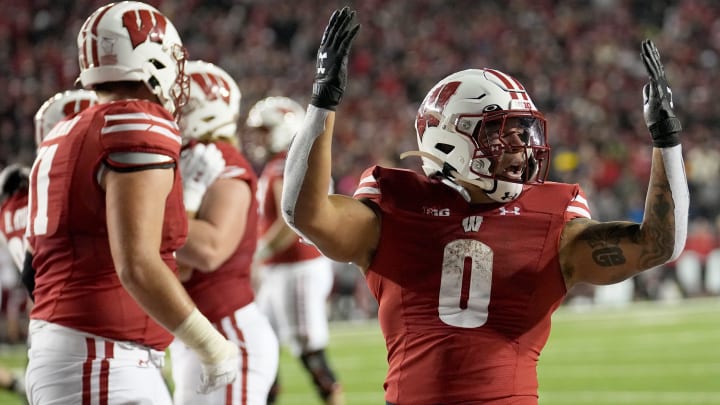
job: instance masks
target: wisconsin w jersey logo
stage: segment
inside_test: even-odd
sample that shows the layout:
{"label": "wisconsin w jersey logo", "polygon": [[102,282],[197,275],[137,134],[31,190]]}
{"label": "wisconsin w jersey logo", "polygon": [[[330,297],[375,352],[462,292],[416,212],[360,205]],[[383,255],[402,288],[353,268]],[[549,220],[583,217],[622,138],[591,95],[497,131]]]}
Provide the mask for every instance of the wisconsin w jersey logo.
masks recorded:
{"label": "wisconsin w jersey logo", "polygon": [[483,220],[483,216],[471,216],[463,219],[462,223],[464,228],[465,232],[477,232]]}

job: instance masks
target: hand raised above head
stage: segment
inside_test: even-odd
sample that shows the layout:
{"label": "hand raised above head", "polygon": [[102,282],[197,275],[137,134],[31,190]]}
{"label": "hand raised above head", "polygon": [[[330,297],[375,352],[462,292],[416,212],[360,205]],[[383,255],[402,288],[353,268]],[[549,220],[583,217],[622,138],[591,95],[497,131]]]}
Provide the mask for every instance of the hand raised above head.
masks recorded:
{"label": "hand raised above head", "polygon": [[674,146],[679,144],[679,134],[682,129],[680,122],[674,114],[673,107],[672,92],[668,84],[658,50],[650,39],[642,42],[641,57],[648,73],[650,82],[643,87],[643,115],[652,137],[654,146],[661,148]]}
{"label": "hand raised above head", "polygon": [[349,51],[353,41],[357,34],[360,27],[355,18],[355,11],[346,6],[340,10],[336,10],[332,15],[322,37],[317,55],[316,70],[311,100],[311,104],[317,107],[332,110],[336,108],[342,98],[347,82],[347,68]]}

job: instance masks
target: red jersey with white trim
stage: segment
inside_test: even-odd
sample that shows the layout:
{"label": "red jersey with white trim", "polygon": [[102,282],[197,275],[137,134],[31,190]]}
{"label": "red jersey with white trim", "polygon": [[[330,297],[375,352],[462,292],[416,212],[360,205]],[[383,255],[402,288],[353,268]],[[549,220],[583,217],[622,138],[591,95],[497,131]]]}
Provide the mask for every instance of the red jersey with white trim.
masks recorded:
{"label": "red jersey with white trim", "polygon": [[[257,202],[251,197],[251,203],[247,213],[237,211],[237,215],[246,216],[245,232],[234,252],[219,268],[212,272],[193,271],[191,278],[183,284],[200,311],[212,322],[217,322],[224,317],[254,301],[254,294],[250,280],[252,260],[257,241]],[[245,182],[249,185],[253,197],[257,187],[257,176],[249,163],[236,147],[224,141],[213,142],[221,152],[226,163],[225,169],[219,178],[234,179]]]}
{"label": "red jersey with white trim", "polygon": [[0,236],[4,241],[13,260],[19,271],[22,270],[25,254],[27,247],[27,242],[24,235],[27,222],[28,208],[28,196],[27,189],[21,189],[16,191],[4,200],[0,207]]}
{"label": "red jersey with white trim", "polygon": [[[263,237],[272,225],[278,218],[278,212],[276,204],[276,197],[273,185],[275,182],[283,180],[283,174],[287,156],[287,152],[282,152],[275,155],[265,166],[260,177],[257,196],[260,205],[259,236]],[[305,243],[299,237],[289,246],[284,250],[276,253],[264,261],[264,263],[274,264],[289,263],[314,259],[321,256],[321,253],[312,245]]]}
{"label": "red jersey with white trim", "polygon": [[[177,165],[181,143],[178,128],[171,115],[159,104],[141,100],[123,100],[90,107],[74,117],[58,123],[41,144],[30,176],[29,221],[27,229],[28,240],[33,252],[33,265],[36,271],[35,303],[30,318],[44,320],[110,339],[135,342],[163,351],[173,339],[172,335],[148,316],[121,284],[115,270],[108,240],[105,193],[99,184],[99,176],[104,164],[131,169],[133,164],[111,161],[111,153],[146,153],[166,155]],[[184,244],[187,228],[187,220],[182,198],[181,176],[177,175],[166,201],[160,253],[166,265],[177,272],[174,251]]]}
{"label": "red jersey with white trim", "polygon": [[518,199],[510,203],[468,204],[457,191],[437,181],[404,169],[388,169],[375,166],[366,170],[353,197],[369,200],[377,206],[382,218],[380,241],[366,276],[367,284],[379,303],[379,320],[387,345],[389,369],[385,384],[387,401],[397,404],[434,404],[485,403],[489,401],[526,400],[520,403],[537,403],[537,360],[549,336],[551,315],[565,297],[566,290],[558,259],[559,240],[564,224],[574,218],[591,216],[580,186],[549,182],[534,186],[526,186]]}

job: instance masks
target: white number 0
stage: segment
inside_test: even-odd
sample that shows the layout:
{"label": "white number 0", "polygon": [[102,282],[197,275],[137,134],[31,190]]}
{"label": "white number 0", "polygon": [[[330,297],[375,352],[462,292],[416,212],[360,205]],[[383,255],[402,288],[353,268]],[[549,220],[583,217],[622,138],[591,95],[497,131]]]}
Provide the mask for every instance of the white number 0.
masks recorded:
{"label": "white number 0", "polygon": [[438,306],[440,319],[445,323],[452,326],[467,328],[481,327],[487,320],[491,289],[493,262],[493,252],[490,247],[480,241],[469,239],[462,239],[451,242],[445,246]]}

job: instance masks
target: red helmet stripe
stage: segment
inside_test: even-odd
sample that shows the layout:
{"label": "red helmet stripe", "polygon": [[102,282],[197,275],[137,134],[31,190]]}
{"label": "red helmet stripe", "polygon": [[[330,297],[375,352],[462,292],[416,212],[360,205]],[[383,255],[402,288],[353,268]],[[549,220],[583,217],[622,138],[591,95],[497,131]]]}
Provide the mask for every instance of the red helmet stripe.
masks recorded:
{"label": "red helmet stripe", "polygon": [[524,87],[518,80],[513,77],[499,71],[492,69],[485,69],[485,71],[491,74],[496,77],[508,88],[511,98],[515,99],[519,99],[521,96],[524,100],[529,101],[529,97]]}
{"label": "red helmet stripe", "polygon": [[[98,59],[99,59],[97,46],[97,28],[102,18],[106,12],[116,4],[111,4],[104,7],[96,12],[96,17],[92,20],[92,24],[89,36],[86,30],[87,26],[83,31],[85,36],[83,46],[83,53],[85,56],[84,60],[85,68],[88,68],[92,65],[98,64]],[[87,50],[88,40],[90,43],[91,49]],[[90,21],[86,22],[90,24]]]}

